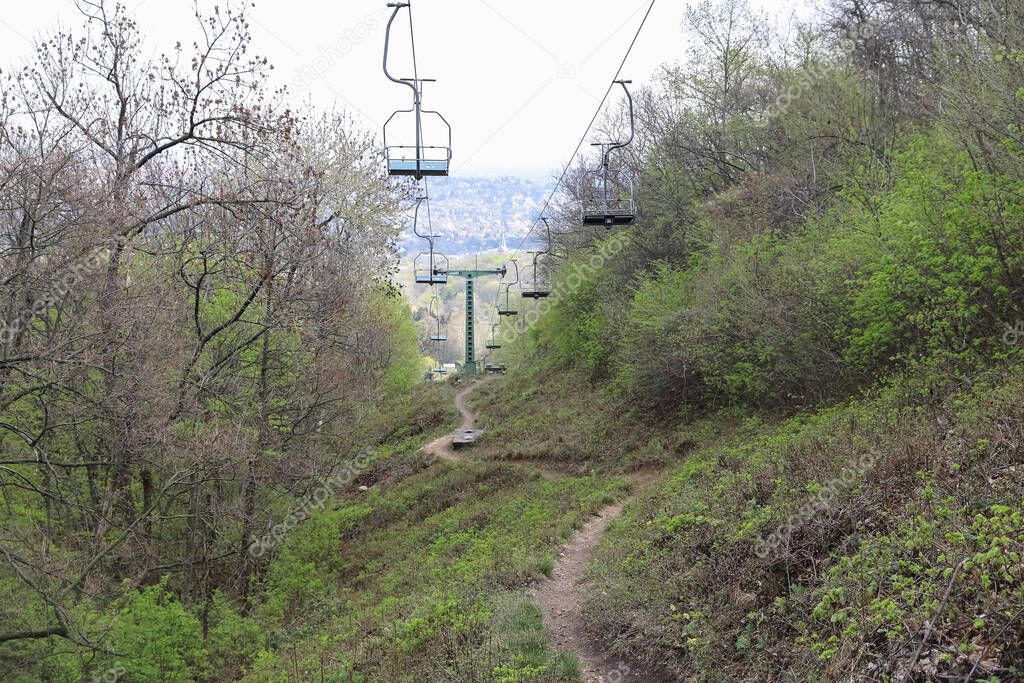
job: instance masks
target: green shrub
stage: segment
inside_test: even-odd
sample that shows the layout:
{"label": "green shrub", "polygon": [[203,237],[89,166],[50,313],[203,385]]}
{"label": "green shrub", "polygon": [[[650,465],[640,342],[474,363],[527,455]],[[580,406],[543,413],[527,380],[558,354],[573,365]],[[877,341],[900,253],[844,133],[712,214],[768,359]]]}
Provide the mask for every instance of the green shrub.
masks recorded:
{"label": "green shrub", "polygon": [[152,681],[167,683],[193,681],[200,677],[206,652],[203,642],[201,625],[198,619],[185,608],[167,588],[167,578],[159,583],[129,594],[121,607],[112,614],[109,638],[109,648],[118,654],[117,662],[123,666],[131,680]]}

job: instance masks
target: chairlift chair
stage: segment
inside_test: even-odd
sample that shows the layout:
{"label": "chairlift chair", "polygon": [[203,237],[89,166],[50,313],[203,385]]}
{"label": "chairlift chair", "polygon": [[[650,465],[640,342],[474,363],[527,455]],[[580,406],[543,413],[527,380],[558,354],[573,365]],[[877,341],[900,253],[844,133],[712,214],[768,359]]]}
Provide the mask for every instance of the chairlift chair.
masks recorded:
{"label": "chairlift chair", "polygon": [[501,308],[499,303],[498,314],[503,317],[510,317],[518,315],[518,310],[512,309],[510,305],[510,294],[511,284],[505,284],[505,297],[506,301],[505,308]]}
{"label": "chairlift chair", "polygon": [[413,260],[415,283],[428,285],[443,284],[448,283],[448,258],[442,253],[433,251],[433,241],[430,240],[431,251],[418,254]]}
{"label": "chairlift chair", "polygon": [[[500,283],[499,289],[498,315],[502,317],[509,317],[518,315],[518,311],[513,309],[512,310],[510,293],[511,287],[519,283],[519,272],[517,260],[513,259],[509,262],[514,266],[515,278],[511,283]],[[505,286],[505,308],[502,309],[500,301],[500,287]]]}
{"label": "chairlift chair", "polygon": [[629,108],[630,124],[630,134],[626,141],[593,143],[602,150],[602,164],[599,170],[585,171],[580,180],[579,195],[581,199],[581,220],[586,225],[604,225],[608,227],[633,223],[637,217],[633,178],[624,171],[613,172],[611,168],[611,155],[614,151],[627,147],[633,142],[635,135],[635,117],[633,100],[627,86],[632,81],[624,80],[616,80],[625,92]]}
{"label": "chairlift chair", "polygon": [[[388,69],[392,25],[402,9],[409,9],[411,22],[411,12],[410,1],[387,3],[393,11],[386,27],[383,67],[386,77],[393,82],[411,88],[413,95],[412,108],[394,112],[384,124],[384,149],[388,172],[392,176],[413,176],[419,181],[428,176],[448,176],[452,156],[451,147],[451,127],[445,118],[437,111],[422,109],[423,84],[436,80],[419,78],[417,73],[411,78],[395,78]],[[389,131],[393,133],[400,123],[408,123],[410,118],[413,125],[415,145],[389,144]],[[442,132],[431,146],[424,143],[424,117],[439,127]]]}
{"label": "chairlift chair", "polygon": [[413,260],[413,266],[414,282],[418,284],[426,284],[432,286],[436,284],[446,284],[448,280],[449,261],[445,255],[435,250],[432,229],[426,234],[420,233],[418,220],[420,207],[423,202],[428,199],[425,195],[417,198],[414,214],[413,232],[418,237],[426,241],[428,245],[428,251],[419,253]]}
{"label": "chairlift chair", "polygon": [[432,368],[432,373],[439,375],[443,375],[448,373],[448,368],[446,368],[444,360],[439,352],[438,365]]}
{"label": "chairlift chair", "polygon": [[432,342],[446,342],[448,338],[446,332],[442,327],[441,316],[437,314],[436,306],[438,300],[436,296],[431,300],[430,307],[430,314],[436,322],[436,333],[431,335],[428,339]]}
{"label": "chairlift chair", "polygon": [[533,257],[533,268],[532,289],[523,289],[521,297],[537,300],[550,296],[550,287],[541,287],[539,277],[538,262],[538,258],[542,255],[550,253],[552,248],[550,226],[547,218],[541,217],[546,229],[547,247],[544,251],[529,252]]}
{"label": "chairlift chair", "polygon": [[495,333],[496,329],[498,328],[500,323],[496,323],[491,326],[491,338],[484,347],[488,350],[498,350],[502,348],[501,344],[497,343]]}
{"label": "chairlift chair", "polygon": [[532,287],[529,289],[524,288],[522,291],[522,297],[525,299],[532,299],[537,300],[549,297],[551,293],[549,288],[540,286],[538,278],[538,257],[548,252],[530,252],[533,257],[533,272]]}

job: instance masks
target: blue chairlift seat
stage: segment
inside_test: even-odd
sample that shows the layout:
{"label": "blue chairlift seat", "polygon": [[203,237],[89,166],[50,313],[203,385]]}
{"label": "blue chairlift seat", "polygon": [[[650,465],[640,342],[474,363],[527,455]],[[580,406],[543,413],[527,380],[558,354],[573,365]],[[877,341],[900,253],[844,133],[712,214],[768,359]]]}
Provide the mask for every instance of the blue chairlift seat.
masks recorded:
{"label": "blue chairlift seat", "polygon": [[415,277],[415,282],[418,284],[445,284],[449,281],[446,273],[417,273]]}
{"label": "blue chairlift seat", "polygon": [[[389,71],[389,58],[392,26],[401,10],[406,8],[410,14],[409,23],[411,33],[412,23],[410,2],[389,2],[393,11],[386,27],[383,66],[385,76],[394,83],[408,87],[413,91],[412,108],[394,112],[383,125],[385,157],[388,171],[391,176],[412,176],[419,180],[426,176],[448,176],[451,156],[451,126],[439,112],[422,108],[423,86],[434,79],[422,79],[415,71],[412,78],[398,78]],[[393,144],[394,132],[399,129],[409,136],[414,136],[415,144]],[[415,67],[415,43],[413,39],[412,45]]]}
{"label": "blue chairlift seat", "polygon": [[[449,175],[449,170],[450,162],[447,160],[421,160],[419,164],[419,175],[424,176],[441,177]],[[417,176],[417,163],[415,159],[388,159],[388,170],[390,175],[395,176]]]}
{"label": "blue chairlift seat", "polygon": [[449,262],[446,256],[439,252],[430,251],[418,254],[413,261],[414,280],[416,284],[426,284],[430,285],[441,284],[447,284],[448,280],[447,270]]}
{"label": "blue chairlift seat", "polygon": [[[411,176],[418,179],[429,176],[448,176],[452,157],[451,138],[451,127],[442,115],[434,111],[422,110],[422,117],[428,121],[440,122],[440,133],[435,135],[427,135],[427,139],[441,144],[392,144],[388,142],[390,132],[401,124],[402,129],[408,132],[416,130],[414,121],[405,120],[401,117],[415,116],[415,108],[411,110],[402,110],[394,113],[384,125],[384,150],[389,176]],[[406,85],[413,87],[412,82],[407,81]]]}

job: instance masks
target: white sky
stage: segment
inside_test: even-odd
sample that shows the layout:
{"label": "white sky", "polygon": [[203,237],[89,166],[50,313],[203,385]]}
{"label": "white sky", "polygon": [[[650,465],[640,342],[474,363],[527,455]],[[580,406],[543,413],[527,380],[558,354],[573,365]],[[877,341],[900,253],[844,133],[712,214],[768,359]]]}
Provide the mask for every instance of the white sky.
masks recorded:
{"label": "white sky", "polygon": [[[461,175],[510,174],[545,179],[567,159],[621,59],[647,7],[649,0],[413,0],[420,76],[439,79],[437,84],[428,84],[424,104],[443,113],[453,126],[453,171]],[[279,82],[299,85],[295,97],[326,108],[336,105],[349,110],[367,127],[377,131],[393,110],[409,107],[410,90],[387,81],[381,70],[385,22],[389,14],[385,0],[259,0],[250,12],[254,37],[253,52],[269,57]],[[60,24],[77,29],[80,23],[72,0],[3,0],[0,18],[0,69],[21,61],[31,53],[31,41]],[[685,50],[681,28],[685,0],[659,0],[622,75],[639,84],[649,80],[660,64],[683,57]],[[122,0],[132,11],[146,37],[146,49],[155,54],[169,49],[180,39],[186,46],[193,38],[192,0]],[[408,27],[404,13],[394,32],[394,70],[399,77],[410,75]],[[783,0],[750,0],[783,20],[797,10],[806,15],[803,3]],[[201,7],[210,8],[215,0],[200,0]]]}

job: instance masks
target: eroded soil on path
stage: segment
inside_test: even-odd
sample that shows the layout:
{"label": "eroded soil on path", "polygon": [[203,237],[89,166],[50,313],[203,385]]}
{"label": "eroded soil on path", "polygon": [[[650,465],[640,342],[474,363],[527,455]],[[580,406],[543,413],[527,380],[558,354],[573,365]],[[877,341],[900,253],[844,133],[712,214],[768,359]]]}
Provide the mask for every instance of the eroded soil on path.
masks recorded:
{"label": "eroded soil on path", "polygon": [[[637,671],[626,662],[611,656],[595,643],[586,629],[581,616],[581,604],[585,589],[581,584],[588,564],[601,538],[611,522],[621,515],[627,500],[606,507],[581,528],[562,549],[550,577],[538,584],[533,593],[542,613],[547,628],[558,648],[575,653],[579,659],[583,683],[652,683],[661,679]],[[657,480],[657,470],[643,470],[627,477],[636,489],[647,487]]]}
{"label": "eroded soil on path", "polygon": [[[449,433],[427,444],[423,449],[427,456],[450,462],[457,462],[461,459],[452,449],[453,434]],[[462,423],[460,429],[473,429],[475,424],[475,416],[467,405],[466,400],[468,396],[476,387],[478,383],[473,382],[455,396],[455,405],[462,417]]]}
{"label": "eroded soil on path", "polygon": [[[604,508],[573,535],[569,542],[561,548],[551,576],[539,583],[531,592],[541,610],[545,625],[558,649],[575,653],[579,660],[584,683],[652,683],[661,679],[634,670],[628,663],[609,656],[596,644],[587,632],[581,617],[581,604],[583,596],[581,583],[590,560],[598,543],[611,522],[622,514],[626,500]],[[424,453],[430,457],[454,463],[462,459],[452,448],[453,434],[449,433],[424,446]],[[467,397],[480,383],[473,382],[455,396],[455,405],[462,417],[461,429],[474,429],[476,417],[466,404]],[[659,470],[647,469],[626,476],[636,490],[648,487],[658,480]],[[545,478],[568,475],[541,465],[520,463],[538,469]]]}

